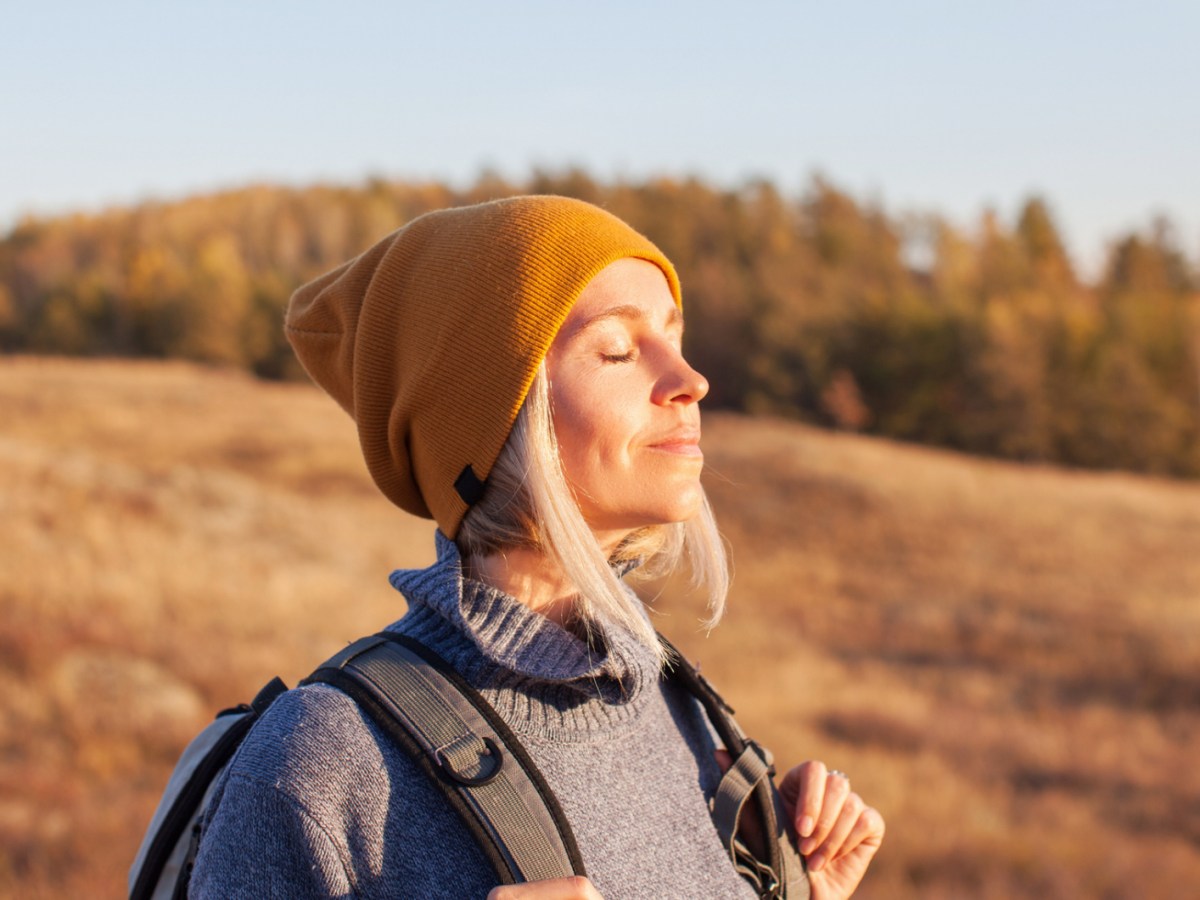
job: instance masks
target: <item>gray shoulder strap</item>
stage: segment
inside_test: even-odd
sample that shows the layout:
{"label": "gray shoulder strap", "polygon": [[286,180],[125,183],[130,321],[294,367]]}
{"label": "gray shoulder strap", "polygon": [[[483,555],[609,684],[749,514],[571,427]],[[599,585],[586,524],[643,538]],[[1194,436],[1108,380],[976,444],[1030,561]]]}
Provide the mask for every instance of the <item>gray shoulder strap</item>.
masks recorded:
{"label": "gray shoulder strap", "polygon": [[774,766],[769,750],[746,738],[744,749],[722,777],[712,804],[713,821],[720,837],[737,870],[768,897],[783,897],[789,900],[808,900],[811,893],[804,862],[788,837],[784,826],[785,814],[778,792],[772,791],[775,803],[776,841],[779,851],[778,872],[762,862],[738,835],[743,810],[752,801],[761,783],[769,786]]}
{"label": "gray shoulder strap", "polygon": [[586,874],[575,840],[555,797],[517,738],[480,695],[428,648],[401,635],[383,634],[359,640],[323,664],[308,680],[329,683],[348,693],[413,756],[445,793],[492,862],[502,884]]}
{"label": "gray shoulder strap", "polygon": [[[733,710],[700,673],[661,633],[660,638],[672,658],[667,675],[700,702],[716,732],[734,759],[720,781],[711,808],[713,822],[734,866],[756,889],[762,898],[807,900],[812,894],[805,863],[793,845],[786,827],[782,801],[772,782],[774,773],[773,762],[767,750],[745,736],[733,715]],[[763,846],[751,848],[739,836],[743,813],[749,805],[757,817]]]}

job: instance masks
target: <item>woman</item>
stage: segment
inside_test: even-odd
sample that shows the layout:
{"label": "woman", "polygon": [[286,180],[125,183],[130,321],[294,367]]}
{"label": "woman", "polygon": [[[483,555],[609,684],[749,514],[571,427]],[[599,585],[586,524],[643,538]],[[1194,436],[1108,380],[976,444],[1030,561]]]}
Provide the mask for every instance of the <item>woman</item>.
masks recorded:
{"label": "woman", "polygon": [[[325,685],[308,685],[277,700],[233,759],[202,841],[191,888],[201,896],[587,898],[756,896],[729,862],[707,809],[726,764],[695,701],[659,678],[665,654],[640,603],[622,579],[673,568],[686,553],[710,598],[711,620],[719,619],[728,580],[723,552],[701,485],[699,404],[709,385],[681,356],[682,316],[678,278],[662,252],[626,224],[591,204],[559,197],[521,197],[424,215],[349,263],[298,290],[288,309],[286,331],[304,367],[355,419],[368,468],[383,493],[405,510],[436,519],[438,561],[426,570],[393,572],[392,583],[408,599],[408,613],[390,628],[430,646],[486,697],[525,745],[559,800],[578,841],[590,878],[558,879],[499,888],[485,857],[435,787],[347,696]],[[883,820],[850,791],[846,777],[812,761],[789,772],[780,787],[817,899],[851,894],[883,837]]]}

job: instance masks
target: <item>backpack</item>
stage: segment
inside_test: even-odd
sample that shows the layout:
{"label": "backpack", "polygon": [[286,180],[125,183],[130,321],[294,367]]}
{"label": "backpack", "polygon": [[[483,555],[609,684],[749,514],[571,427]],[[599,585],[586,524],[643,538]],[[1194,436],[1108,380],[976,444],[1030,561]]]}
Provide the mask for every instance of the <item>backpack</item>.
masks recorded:
{"label": "backpack", "polygon": [[[501,885],[586,873],[575,838],[556,798],[522,744],[482,696],[432,650],[408,636],[384,632],[356,641],[318,667],[302,684],[327,683],[347,693],[431,778],[463,820],[492,865]],[[769,752],[744,735],[732,717],[733,711],[696,669],[664,639],[673,661],[666,675],[699,701],[733,761],[720,782],[712,804],[713,821],[734,867],[765,898],[807,899],[810,893],[803,862],[784,833],[782,810],[771,782],[774,773]],[[287,687],[276,677],[249,703],[222,712],[185,749],[172,774],[132,866],[128,881],[131,900],[185,899],[201,836],[204,818],[219,777],[253,725]],[[748,804],[755,810],[763,846],[752,848],[738,835],[742,815]]]}

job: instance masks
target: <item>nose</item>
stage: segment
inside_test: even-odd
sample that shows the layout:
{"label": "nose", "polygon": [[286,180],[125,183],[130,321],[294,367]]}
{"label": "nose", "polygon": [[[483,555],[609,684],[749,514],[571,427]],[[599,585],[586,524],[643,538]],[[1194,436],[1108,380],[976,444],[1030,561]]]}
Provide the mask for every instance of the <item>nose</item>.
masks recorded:
{"label": "nose", "polygon": [[663,405],[675,403],[686,404],[697,403],[709,393],[709,383],[703,375],[688,364],[681,352],[673,349],[667,357],[667,363],[655,386],[653,402]]}

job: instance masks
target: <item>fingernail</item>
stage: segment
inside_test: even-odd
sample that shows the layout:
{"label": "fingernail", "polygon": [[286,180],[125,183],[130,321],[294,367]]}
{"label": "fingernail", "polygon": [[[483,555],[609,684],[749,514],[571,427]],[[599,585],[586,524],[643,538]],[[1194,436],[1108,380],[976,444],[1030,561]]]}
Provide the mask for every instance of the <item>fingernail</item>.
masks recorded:
{"label": "fingernail", "polygon": [[799,826],[799,834],[803,837],[807,837],[811,835],[815,826],[815,822],[813,817],[805,815],[800,821]]}

